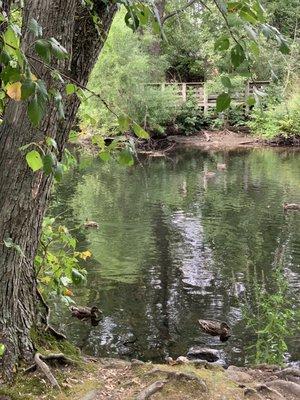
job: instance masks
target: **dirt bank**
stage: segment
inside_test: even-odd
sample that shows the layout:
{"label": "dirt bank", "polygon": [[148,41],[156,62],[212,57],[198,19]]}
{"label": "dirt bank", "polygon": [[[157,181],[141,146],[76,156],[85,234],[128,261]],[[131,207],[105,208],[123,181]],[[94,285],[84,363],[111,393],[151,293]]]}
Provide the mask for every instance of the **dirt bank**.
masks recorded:
{"label": "dirt bank", "polygon": [[189,361],[183,357],[177,365],[144,363],[137,361],[128,362],[116,359],[86,360],[81,364],[74,367],[51,368],[61,386],[61,391],[51,389],[41,373],[37,372],[21,375],[13,387],[0,387],[0,400],[48,400],[52,399],[63,400],[102,400],[106,399],[115,400],[142,400],[146,399],[157,400],[165,399],[174,400],[239,400],[244,399],[295,400],[300,398],[300,370],[291,368],[281,370],[274,366],[261,366],[252,369],[246,368],[230,367],[226,370],[220,366],[201,361]]}
{"label": "dirt bank", "polygon": [[249,148],[265,146],[269,144],[262,140],[256,138],[250,135],[246,135],[242,133],[236,133],[231,131],[225,130],[227,131],[203,131],[196,135],[190,136],[171,136],[168,138],[169,142],[173,142],[182,146],[195,147],[200,148],[204,150],[228,150],[238,148]]}

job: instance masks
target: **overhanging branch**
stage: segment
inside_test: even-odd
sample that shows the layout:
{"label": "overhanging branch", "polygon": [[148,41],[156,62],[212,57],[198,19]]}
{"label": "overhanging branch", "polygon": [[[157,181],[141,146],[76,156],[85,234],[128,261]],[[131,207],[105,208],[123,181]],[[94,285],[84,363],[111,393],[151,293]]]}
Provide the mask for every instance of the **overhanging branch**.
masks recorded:
{"label": "overhanging branch", "polygon": [[181,13],[186,9],[191,6],[198,1],[196,0],[190,0],[189,2],[179,9],[178,9],[174,11],[162,18],[162,22],[161,20],[162,26],[165,22],[165,21]]}

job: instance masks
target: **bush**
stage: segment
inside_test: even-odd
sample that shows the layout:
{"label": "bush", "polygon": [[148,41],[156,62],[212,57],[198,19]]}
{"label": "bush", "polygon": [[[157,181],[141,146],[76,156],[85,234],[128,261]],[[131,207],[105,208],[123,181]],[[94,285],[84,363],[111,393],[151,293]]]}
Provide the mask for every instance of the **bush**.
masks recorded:
{"label": "bush", "polygon": [[251,120],[248,125],[254,133],[265,138],[270,139],[281,136],[285,138],[300,136],[300,93],[295,92],[287,100],[280,103],[272,103],[266,106],[265,110],[258,107],[255,108],[251,116]]}

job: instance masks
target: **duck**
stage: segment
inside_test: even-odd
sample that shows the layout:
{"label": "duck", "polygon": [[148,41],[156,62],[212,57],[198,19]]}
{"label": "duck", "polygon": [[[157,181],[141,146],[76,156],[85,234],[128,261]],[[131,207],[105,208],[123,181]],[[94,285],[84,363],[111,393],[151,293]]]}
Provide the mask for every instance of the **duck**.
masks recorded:
{"label": "duck", "polygon": [[229,339],[230,335],[230,329],[231,329],[227,323],[226,322],[222,322],[210,320],[198,320],[201,330],[206,333],[212,336],[219,336],[221,342],[225,342]]}
{"label": "duck", "polygon": [[97,229],[99,228],[99,224],[97,222],[90,220],[86,219],[85,224],[84,222],[84,227],[87,228],[93,228]]}
{"label": "duck", "polygon": [[97,326],[102,318],[103,312],[96,307],[97,306],[89,307],[72,306],[68,309],[71,311],[73,317],[75,317],[80,320],[87,321],[85,320],[90,320],[92,326]]}
{"label": "duck", "polygon": [[217,168],[219,171],[223,171],[227,169],[227,165],[224,163],[217,163]]}
{"label": "duck", "polygon": [[283,207],[285,211],[292,210],[300,211],[300,204],[294,203],[285,203],[284,202]]}

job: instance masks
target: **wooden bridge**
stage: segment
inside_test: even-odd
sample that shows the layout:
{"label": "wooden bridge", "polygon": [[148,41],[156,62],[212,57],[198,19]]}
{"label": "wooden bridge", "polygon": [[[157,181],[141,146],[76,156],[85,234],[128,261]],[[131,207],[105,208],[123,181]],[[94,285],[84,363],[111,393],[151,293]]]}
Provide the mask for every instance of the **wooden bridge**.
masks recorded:
{"label": "wooden bridge", "polygon": [[[173,87],[178,95],[185,102],[187,98],[189,92],[193,92],[197,100],[198,105],[204,108],[204,111],[206,111],[210,108],[216,108],[216,100],[219,94],[213,94],[206,91],[204,82],[165,82],[163,83],[152,83],[148,85],[153,86],[160,87],[162,91],[167,87]],[[270,83],[270,81],[249,81],[245,86],[244,92],[233,93],[231,97],[233,101],[237,104],[245,104],[246,99],[256,91],[263,91]]]}

